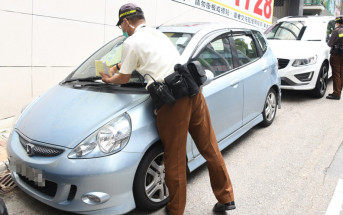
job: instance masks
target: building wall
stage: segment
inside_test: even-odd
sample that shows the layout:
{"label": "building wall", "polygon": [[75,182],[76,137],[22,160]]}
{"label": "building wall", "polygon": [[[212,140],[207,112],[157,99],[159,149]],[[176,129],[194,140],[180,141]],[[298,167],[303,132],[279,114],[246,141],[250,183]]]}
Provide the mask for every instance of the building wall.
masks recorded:
{"label": "building wall", "polygon": [[[289,4],[290,0],[275,0],[274,3],[274,14],[273,12],[274,17],[279,18],[281,18],[289,15]],[[277,19],[273,19],[274,23],[276,20]]]}
{"label": "building wall", "polygon": [[304,0],[274,0],[274,17],[276,17],[276,19],[274,19],[274,23],[277,19],[279,19],[286,16],[302,16],[303,14],[303,10]]}
{"label": "building wall", "polygon": [[1,28],[0,39],[0,120],[11,117],[19,113],[21,108],[62,80],[91,54],[104,44],[122,32],[115,25],[117,21],[119,7],[124,3],[133,2],[140,6],[145,13],[147,22],[150,26],[158,26],[162,24],[168,24],[184,22],[218,21],[229,22],[235,22],[233,20],[169,0],[124,0],[120,1],[116,0],[0,0],[0,24]]}
{"label": "building wall", "polygon": [[331,15],[335,16],[339,16],[343,14],[343,0],[317,0],[321,2],[321,3]]}
{"label": "building wall", "polygon": [[289,15],[294,16],[302,16],[303,14],[303,12],[304,0],[290,0],[289,11],[290,12]]}

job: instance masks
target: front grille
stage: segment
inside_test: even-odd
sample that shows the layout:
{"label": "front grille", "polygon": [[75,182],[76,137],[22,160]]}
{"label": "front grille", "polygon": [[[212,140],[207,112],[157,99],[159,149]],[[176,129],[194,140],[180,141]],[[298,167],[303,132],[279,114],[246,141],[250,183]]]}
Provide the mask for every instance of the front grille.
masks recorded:
{"label": "front grille", "polygon": [[51,157],[59,155],[64,151],[63,149],[59,149],[40,145],[30,142],[23,138],[24,137],[19,136],[19,138],[20,142],[25,149],[26,151],[28,143],[30,147],[30,153],[27,151],[30,156],[40,156]]}
{"label": "front grille", "polygon": [[43,187],[41,187],[35,184],[35,182],[30,180],[24,176],[18,174],[21,180],[31,187],[38,191],[47,195],[51,197],[54,197],[56,195],[57,189],[57,184],[53,182],[46,180],[45,181],[45,186]]}
{"label": "front grille", "polygon": [[278,69],[282,69],[286,67],[288,64],[290,60],[288,59],[280,59],[279,57],[278,62]]}

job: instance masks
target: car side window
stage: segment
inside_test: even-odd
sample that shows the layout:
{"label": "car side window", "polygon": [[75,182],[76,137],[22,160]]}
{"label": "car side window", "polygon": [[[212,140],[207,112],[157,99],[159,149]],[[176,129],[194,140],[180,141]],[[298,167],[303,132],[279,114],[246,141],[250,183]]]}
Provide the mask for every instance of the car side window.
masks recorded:
{"label": "car side window", "polygon": [[254,41],[252,38],[252,37],[244,35],[234,35],[233,37],[234,41],[237,51],[239,64],[240,66],[248,63],[253,61],[258,58],[258,55]]}
{"label": "car side window", "polygon": [[214,76],[217,76],[226,72],[232,69],[233,67],[233,62],[231,48],[229,42],[229,38],[227,37],[217,37],[205,46],[196,59],[198,61],[201,63],[204,69],[207,69],[213,72]]}
{"label": "car side window", "polygon": [[260,33],[262,32],[257,31],[253,31],[253,33],[255,36],[260,46],[263,53],[265,53],[267,49],[267,44],[262,34]]}

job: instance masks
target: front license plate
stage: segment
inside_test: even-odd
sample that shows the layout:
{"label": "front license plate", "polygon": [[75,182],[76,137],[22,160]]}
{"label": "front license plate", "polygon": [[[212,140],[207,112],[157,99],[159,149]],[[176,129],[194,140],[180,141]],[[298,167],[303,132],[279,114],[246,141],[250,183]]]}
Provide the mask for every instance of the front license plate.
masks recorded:
{"label": "front license plate", "polygon": [[15,172],[27,178],[31,181],[34,181],[35,184],[40,187],[45,187],[45,177],[44,179],[42,170],[36,169],[27,165],[26,164],[19,161],[16,161],[12,159],[10,161],[10,167],[11,171]]}

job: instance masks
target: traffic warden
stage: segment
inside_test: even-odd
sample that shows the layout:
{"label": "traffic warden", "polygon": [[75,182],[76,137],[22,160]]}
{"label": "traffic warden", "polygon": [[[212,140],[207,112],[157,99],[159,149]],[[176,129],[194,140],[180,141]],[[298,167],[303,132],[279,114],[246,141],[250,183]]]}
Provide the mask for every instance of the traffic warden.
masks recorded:
{"label": "traffic warden", "polygon": [[[186,164],[187,160],[186,155],[187,132],[189,131],[198,149],[202,155],[207,161],[212,189],[218,201],[212,210],[219,212],[223,212],[227,210],[235,209],[234,197],[232,185],[212,127],[211,121],[207,105],[200,90],[199,93],[191,97],[187,96],[176,100],[173,105],[163,104],[157,111],[157,126],[160,137],[164,147],[164,163],[166,171],[166,175],[165,179],[169,192],[170,200],[165,209],[167,214],[176,215],[183,215],[186,203]],[[155,29],[146,26],[144,15],[142,9],[134,4],[129,3],[122,6],[119,11],[119,19],[117,26],[122,29],[124,36],[129,37],[123,42],[121,64],[116,65],[111,69],[117,73],[111,77],[102,73],[102,80],[107,83],[120,84],[124,84],[128,82],[133,71],[135,70],[145,77],[148,86],[156,82],[164,82],[164,78],[174,73],[174,66],[180,62],[180,56],[176,48],[165,34]]]}
{"label": "traffic warden", "polygon": [[327,45],[331,47],[330,55],[331,53],[330,60],[330,64],[332,69],[333,83],[333,93],[328,95],[326,98],[329,99],[340,100],[342,88],[343,86],[343,16],[340,16],[335,19],[336,24],[336,28],[332,33],[331,37]]}

